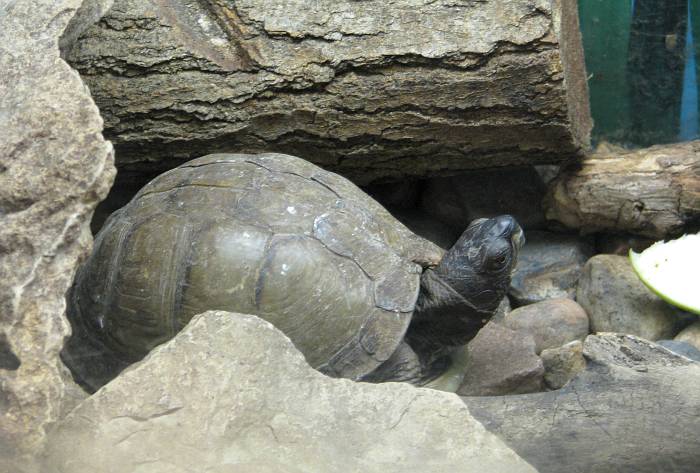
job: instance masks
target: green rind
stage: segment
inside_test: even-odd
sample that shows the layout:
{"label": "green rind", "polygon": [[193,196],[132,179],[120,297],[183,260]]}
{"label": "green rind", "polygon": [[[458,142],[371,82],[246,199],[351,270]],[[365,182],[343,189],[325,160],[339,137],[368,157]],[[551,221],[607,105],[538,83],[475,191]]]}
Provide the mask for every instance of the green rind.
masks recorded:
{"label": "green rind", "polygon": [[659,291],[643,276],[641,268],[638,267],[637,262],[641,254],[635,253],[631,248],[629,251],[629,258],[634,271],[639,278],[645,285],[649,289],[663,300],[668,303],[688,312],[692,313],[696,315],[700,315],[700,308],[696,307],[692,307],[678,301]]}

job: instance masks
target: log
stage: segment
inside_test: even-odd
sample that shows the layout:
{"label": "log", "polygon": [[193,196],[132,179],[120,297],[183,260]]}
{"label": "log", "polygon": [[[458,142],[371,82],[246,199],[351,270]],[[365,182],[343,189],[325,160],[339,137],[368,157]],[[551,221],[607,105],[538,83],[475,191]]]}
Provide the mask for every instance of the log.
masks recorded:
{"label": "log", "polygon": [[570,228],[577,229],[583,233],[606,232],[624,232],[658,239],[692,230],[700,221],[700,140],[686,143],[656,146],[637,150],[627,150],[609,145],[602,145],[581,163],[563,170],[550,185],[544,204],[547,219],[555,220]]}
{"label": "log", "polygon": [[591,125],[576,0],[409,0],[405,1],[357,0],[117,0],[108,15],[96,26],[85,32],[66,58],[81,72],[105,118],[106,136],[115,143],[120,170],[155,173],[206,153],[276,151],[298,155],[365,184],[378,179],[443,174],[465,169],[562,161],[577,155],[588,146]]}
{"label": "log", "polygon": [[541,473],[577,472],[594,473],[622,472],[647,473],[694,473],[700,463],[700,438],[697,421],[700,415],[700,364],[670,352],[660,346],[632,336],[612,334],[587,337],[584,346],[584,355],[587,359],[587,368],[564,388],[553,392],[495,397],[463,397],[473,415]]}

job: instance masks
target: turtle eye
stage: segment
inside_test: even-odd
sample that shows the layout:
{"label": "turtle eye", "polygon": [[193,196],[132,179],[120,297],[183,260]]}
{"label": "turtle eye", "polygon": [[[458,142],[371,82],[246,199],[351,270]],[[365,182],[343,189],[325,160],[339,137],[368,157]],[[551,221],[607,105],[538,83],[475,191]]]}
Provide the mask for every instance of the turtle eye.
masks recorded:
{"label": "turtle eye", "polygon": [[509,262],[509,257],[507,249],[502,247],[499,244],[498,247],[493,249],[487,253],[488,255],[484,263],[484,268],[489,272],[497,272],[502,271],[506,267]]}
{"label": "turtle eye", "polygon": [[505,265],[507,260],[506,256],[502,254],[490,259],[489,264],[490,269],[498,270],[503,268]]}

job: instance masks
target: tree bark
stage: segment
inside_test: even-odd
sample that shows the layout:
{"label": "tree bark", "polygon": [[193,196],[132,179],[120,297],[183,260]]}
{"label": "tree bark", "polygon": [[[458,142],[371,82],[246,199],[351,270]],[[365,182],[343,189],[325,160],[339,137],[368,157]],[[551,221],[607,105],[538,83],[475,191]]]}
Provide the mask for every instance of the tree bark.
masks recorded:
{"label": "tree bark", "polygon": [[544,202],[546,217],[587,233],[600,231],[625,232],[656,238],[674,236],[681,232],[693,230],[700,221],[700,141],[656,146],[649,148],[631,151],[606,145],[601,147],[580,164],[564,170],[551,184]]}
{"label": "tree bark", "polygon": [[67,58],[81,72],[102,112],[108,137],[116,144],[118,164],[123,171],[163,170],[190,158],[214,152],[278,151],[298,155],[366,184],[377,179],[452,173],[458,170],[528,163],[559,162],[578,154],[588,146],[591,121],[575,0],[399,0],[315,0],[118,0],[100,24],[84,33]]}
{"label": "tree bark", "polygon": [[588,362],[587,369],[562,389],[545,393],[492,397],[463,397],[471,413],[541,473],[599,473],[618,472],[643,473],[668,472],[687,473],[696,471],[700,461],[700,439],[697,421],[700,415],[700,364],[674,354],[655,344],[632,336],[612,334],[588,337],[584,344],[584,354]]}

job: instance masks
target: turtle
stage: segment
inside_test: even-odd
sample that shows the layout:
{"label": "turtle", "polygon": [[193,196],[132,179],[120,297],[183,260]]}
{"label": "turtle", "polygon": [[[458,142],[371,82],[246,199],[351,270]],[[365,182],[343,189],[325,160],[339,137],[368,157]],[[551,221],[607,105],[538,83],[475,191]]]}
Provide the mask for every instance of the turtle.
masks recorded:
{"label": "turtle", "polygon": [[174,337],[194,315],[213,309],[257,315],[274,325],[289,337],[311,366],[328,375],[360,381],[405,381],[420,385],[440,373],[450,350],[469,341],[488,320],[505,296],[524,236],[519,224],[509,215],[473,221],[450,250],[444,250],[411,232],[378,203],[350,181],[296,156],[274,153],[257,154],[209,154],[163,173],[141,189],[127,205],[112,214],[96,237],[93,252],[77,272],[68,300],[68,316],[74,332],[61,354],[77,381],[89,390],[98,389],[127,366],[143,358],[154,347]]}

